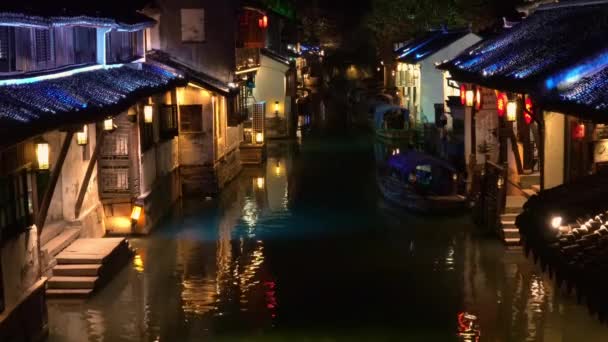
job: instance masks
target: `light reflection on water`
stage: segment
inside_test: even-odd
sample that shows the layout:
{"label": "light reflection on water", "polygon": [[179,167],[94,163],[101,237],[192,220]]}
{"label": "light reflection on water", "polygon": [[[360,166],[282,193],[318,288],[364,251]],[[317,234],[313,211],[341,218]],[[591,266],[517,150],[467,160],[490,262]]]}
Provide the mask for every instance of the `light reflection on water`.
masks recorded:
{"label": "light reflection on water", "polygon": [[150,237],[131,240],[139,252],[130,265],[89,302],[49,301],[51,341],[196,341],[202,340],[293,341],[323,340],[336,341],[509,341],[607,341],[608,329],[601,326],[572,298],[566,296],[518,251],[506,251],[496,240],[478,237],[467,218],[417,217],[405,213],[382,200],[375,188],[373,151],[368,140],[345,141],[341,138],[322,142],[304,139],[301,146],[287,145],[269,149],[269,162],[263,167],[246,169],[215,202],[187,201],[176,210],[176,216]]}

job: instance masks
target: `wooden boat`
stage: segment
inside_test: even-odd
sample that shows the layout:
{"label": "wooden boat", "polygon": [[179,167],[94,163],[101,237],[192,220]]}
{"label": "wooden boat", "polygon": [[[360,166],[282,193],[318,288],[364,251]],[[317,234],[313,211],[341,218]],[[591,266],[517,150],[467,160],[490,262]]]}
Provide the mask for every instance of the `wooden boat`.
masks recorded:
{"label": "wooden boat", "polygon": [[380,191],[390,201],[404,208],[422,212],[447,212],[460,210],[465,208],[467,204],[466,198],[457,193],[460,180],[457,170],[445,161],[417,151],[409,151],[402,154],[397,154],[389,157],[387,164],[380,170],[377,180]]}
{"label": "wooden boat", "polygon": [[406,143],[414,143],[416,138],[416,130],[411,127],[410,124],[409,112],[404,108],[398,106],[387,104],[380,104],[374,107],[373,128],[378,138],[384,141]]}

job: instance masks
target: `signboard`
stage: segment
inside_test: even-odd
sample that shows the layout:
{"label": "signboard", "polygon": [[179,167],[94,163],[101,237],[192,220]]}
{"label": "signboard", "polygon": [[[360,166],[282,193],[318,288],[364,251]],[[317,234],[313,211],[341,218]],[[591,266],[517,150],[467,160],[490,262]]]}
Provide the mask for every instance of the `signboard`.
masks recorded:
{"label": "signboard", "polygon": [[593,140],[596,141],[606,139],[608,139],[608,125],[601,124],[597,124],[594,129],[593,136]]}
{"label": "signboard", "polygon": [[608,139],[604,139],[599,141],[598,140],[595,144],[594,153],[594,162],[597,163],[601,163],[608,162]]}

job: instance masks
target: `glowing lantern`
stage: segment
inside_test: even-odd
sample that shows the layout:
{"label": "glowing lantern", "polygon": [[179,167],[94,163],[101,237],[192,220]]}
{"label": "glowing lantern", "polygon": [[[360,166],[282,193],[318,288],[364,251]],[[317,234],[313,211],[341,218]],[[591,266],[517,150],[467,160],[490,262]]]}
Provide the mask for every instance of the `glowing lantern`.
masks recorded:
{"label": "glowing lantern", "polygon": [[103,121],[103,127],[104,131],[110,132],[114,130],[115,128],[115,126],[113,122],[113,118],[111,117],[109,117]]}
{"label": "glowing lantern", "polygon": [[506,110],[506,118],[508,122],[512,122],[516,121],[517,115],[517,102],[515,101],[510,101],[507,103]]}
{"label": "glowing lantern", "polygon": [[84,146],[88,144],[88,126],[86,125],[84,125],[82,131],[76,133],[77,143],[78,145],[83,146]]}
{"label": "glowing lantern", "polygon": [[256,133],[255,138],[256,143],[260,144],[263,143],[264,139],[263,133]]}
{"label": "glowing lantern", "polygon": [[503,117],[505,114],[508,101],[507,94],[505,93],[498,92],[497,95],[497,112],[499,116],[499,117]]}
{"label": "glowing lantern", "polygon": [[575,124],[572,128],[572,136],[574,140],[581,140],[585,138],[585,125],[582,123],[578,123],[580,124]]}
{"label": "glowing lantern", "polygon": [[460,94],[461,104],[464,105],[466,104],[466,91],[467,93],[466,85],[462,84],[460,86]]}
{"label": "glowing lantern", "polygon": [[133,223],[134,223],[138,222],[141,216],[143,208],[141,205],[136,204],[136,205],[133,206],[131,215],[131,219]]}
{"label": "glowing lantern", "polygon": [[274,107],[275,115],[278,116],[279,112],[279,101],[275,101]]}
{"label": "glowing lantern", "polygon": [[473,107],[475,103],[475,94],[473,90],[467,90],[466,93],[466,106],[471,107]]}
{"label": "glowing lantern", "polygon": [[265,14],[263,17],[259,19],[258,24],[260,28],[264,29],[268,27],[268,18]]}
{"label": "glowing lantern", "polygon": [[38,166],[38,170],[48,170],[50,167],[50,148],[49,143],[41,137],[36,140],[35,145],[35,149]]}
{"label": "glowing lantern", "polygon": [[278,176],[282,175],[281,174],[281,166],[280,161],[277,161],[277,163],[275,169],[275,174]]}
{"label": "glowing lantern", "polygon": [[263,177],[258,177],[256,180],[256,184],[258,189],[260,189],[260,190],[264,188],[265,181]]}
{"label": "glowing lantern", "polygon": [[152,124],[153,122],[153,106],[151,105],[145,105],[144,108],[144,122],[148,124]]}
{"label": "glowing lantern", "polygon": [[528,123],[528,125],[532,122],[533,118],[532,116],[533,112],[533,105],[532,101],[530,97],[526,97],[525,100],[525,104],[524,119],[527,125]]}
{"label": "glowing lantern", "polygon": [[475,106],[476,110],[477,110],[481,109],[482,101],[481,93],[481,89],[479,88],[477,88],[475,92]]}
{"label": "glowing lantern", "polygon": [[559,216],[556,216],[551,219],[551,226],[555,229],[557,229],[561,227],[563,219]]}

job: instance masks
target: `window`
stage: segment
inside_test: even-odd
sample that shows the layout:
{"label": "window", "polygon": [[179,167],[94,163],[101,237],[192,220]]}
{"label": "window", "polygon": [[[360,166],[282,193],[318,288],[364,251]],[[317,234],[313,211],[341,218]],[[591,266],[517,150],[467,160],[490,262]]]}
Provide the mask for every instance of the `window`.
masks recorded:
{"label": "window", "polygon": [[129,167],[102,167],[101,169],[100,176],[102,192],[105,193],[129,193]]}
{"label": "window", "polygon": [[51,41],[51,37],[50,30],[46,29],[34,29],[35,41],[35,59],[37,63],[49,63],[52,59]]}
{"label": "window", "polygon": [[3,239],[17,236],[32,224],[33,207],[32,190],[32,181],[30,176],[25,170],[19,173],[0,178],[0,235]]}
{"label": "window", "polygon": [[181,36],[182,42],[197,43],[204,42],[206,38],[205,25],[205,13],[204,9],[181,9]]}
{"label": "window", "polygon": [[177,105],[160,105],[159,109],[160,125],[160,135],[161,139],[171,139],[178,135]]}
{"label": "window", "polygon": [[203,131],[202,112],[203,110],[202,105],[181,105],[180,108],[180,132],[189,133],[199,133]]}
{"label": "window", "polygon": [[94,28],[84,27],[74,27],[73,37],[74,57],[74,63],[77,64],[88,63],[92,63],[96,62],[96,31]]}
{"label": "window", "polygon": [[153,147],[154,143],[154,123],[148,123],[150,124],[145,123],[144,116],[143,112],[139,115],[140,138],[140,145],[142,153]]}
{"label": "window", "polygon": [[14,71],[15,67],[14,44],[14,28],[4,26],[0,28],[0,72],[9,72]]}
{"label": "window", "polygon": [[118,31],[114,30],[107,35],[107,49],[106,54],[107,62],[110,63],[129,62],[143,56],[143,51],[144,47],[143,43],[144,39],[144,35],[143,31],[131,32]]}

